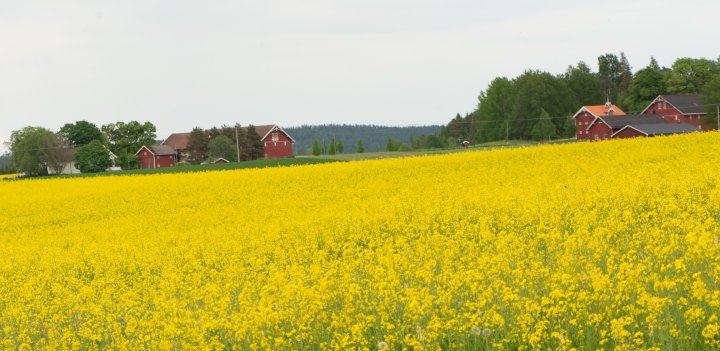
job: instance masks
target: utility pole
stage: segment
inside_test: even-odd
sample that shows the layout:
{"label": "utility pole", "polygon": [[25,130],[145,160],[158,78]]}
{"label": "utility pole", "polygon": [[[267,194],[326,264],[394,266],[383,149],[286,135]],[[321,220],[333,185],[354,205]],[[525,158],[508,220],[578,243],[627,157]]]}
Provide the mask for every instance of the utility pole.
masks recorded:
{"label": "utility pole", "polygon": [[510,143],[509,142],[509,121],[506,121],[506,144]]}
{"label": "utility pole", "polygon": [[236,142],[237,158],[237,162],[240,162],[240,150],[239,143],[238,130],[238,126],[236,122],[235,130]]}

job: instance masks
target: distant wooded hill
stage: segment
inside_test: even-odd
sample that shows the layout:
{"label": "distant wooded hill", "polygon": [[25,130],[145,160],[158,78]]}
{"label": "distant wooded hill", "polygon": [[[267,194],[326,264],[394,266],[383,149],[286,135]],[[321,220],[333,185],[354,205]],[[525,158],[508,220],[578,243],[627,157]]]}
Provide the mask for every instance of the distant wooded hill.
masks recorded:
{"label": "distant wooded hill", "polygon": [[385,151],[389,139],[398,140],[409,145],[411,136],[417,138],[423,135],[437,135],[442,127],[438,125],[427,126],[391,127],[387,126],[367,125],[341,125],[329,124],[327,125],[305,125],[298,127],[292,127],[284,128],[296,141],[293,147],[294,153],[300,155],[307,155],[312,154],[312,146],[313,140],[317,140],[321,144],[324,139],[328,144],[333,137],[338,141],[342,141],[344,148],[344,153],[352,153],[356,152],[357,141],[361,139],[366,152]]}

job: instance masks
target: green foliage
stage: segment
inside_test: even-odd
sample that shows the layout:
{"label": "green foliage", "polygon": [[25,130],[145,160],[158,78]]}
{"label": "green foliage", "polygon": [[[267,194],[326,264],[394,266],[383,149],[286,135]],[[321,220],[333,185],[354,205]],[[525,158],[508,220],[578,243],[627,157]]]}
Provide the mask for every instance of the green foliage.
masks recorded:
{"label": "green foliage", "polygon": [[339,153],[343,153],[344,149],[344,145],[342,140],[340,139],[339,139],[336,144],[337,152]]}
{"label": "green foliage", "polygon": [[706,59],[680,58],[672,64],[672,69],[667,77],[666,82],[667,93],[674,94],[693,94],[701,92],[706,84],[716,75],[720,73],[720,62]]}
{"label": "green foliage", "polygon": [[187,159],[190,164],[199,164],[204,161],[207,157],[208,151],[209,137],[207,133],[202,129],[196,126],[191,132],[188,139],[187,149],[188,151],[188,159]]}
{"label": "green foliage", "polygon": [[390,138],[388,138],[385,151],[393,152],[394,151],[409,151],[410,147],[409,146],[402,143],[401,141]]}
{"label": "green foliage", "polygon": [[80,148],[75,153],[75,167],[79,169],[83,173],[95,173],[104,171],[113,165],[110,155],[110,153],[103,143],[98,140],[94,140]]}
{"label": "green foliage", "polygon": [[330,142],[328,154],[331,155],[335,155],[336,153],[336,145],[335,138],[333,137]]}
{"label": "green foliage", "polygon": [[574,97],[574,102],[576,106],[592,105],[604,100],[605,100],[605,96],[602,93],[602,85],[600,80],[597,75],[592,72],[585,62],[581,61],[575,66],[569,66],[563,77],[563,78]]}
{"label": "green foliage", "polygon": [[221,134],[222,135],[218,135],[209,141],[208,146],[208,153],[211,158],[224,158],[230,161],[237,161],[236,152],[236,147],[231,139],[226,136]]}
{"label": "green foliage", "polygon": [[76,146],[81,146],[86,145],[93,141],[104,141],[104,136],[101,130],[94,124],[84,120],[73,123],[66,123],[60,130],[59,134]]}
{"label": "green foliage", "polygon": [[137,168],[138,159],[135,153],[144,145],[152,145],[156,143],[156,128],[152,123],[148,122],[142,123],[136,121],[132,121],[127,123],[123,122],[112,123],[101,126],[103,132],[107,136],[110,143],[110,149],[118,157],[116,164],[126,169],[130,169]]}
{"label": "green foliage", "polygon": [[6,154],[0,155],[0,174],[11,174],[16,173],[16,171],[13,163],[11,154],[7,153]]}
{"label": "green foliage", "polygon": [[364,145],[362,140],[358,140],[356,146],[356,153],[364,153],[365,151]]}
{"label": "green foliage", "polygon": [[703,88],[702,92],[703,94],[702,102],[706,107],[707,115],[700,120],[701,124],[707,128],[714,129],[718,128],[718,111],[718,106],[720,106],[720,74],[716,74]]}
{"label": "green foliage", "polygon": [[11,135],[11,145],[10,149],[12,156],[13,163],[18,171],[28,176],[32,176],[47,175],[52,171],[56,173],[61,173],[67,160],[62,145],[58,136],[51,131],[41,127],[26,127],[20,130],[13,131]]}
{"label": "green foliage", "polygon": [[557,131],[556,126],[550,118],[548,112],[543,109],[541,109],[540,119],[535,124],[531,131],[531,135],[534,140],[548,140],[552,137],[556,135]]}
{"label": "green foliage", "polygon": [[480,93],[478,100],[478,106],[474,113],[477,125],[477,132],[475,136],[469,140],[475,143],[505,139],[509,124],[509,120],[513,106],[515,93],[512,81],[505,77],[498,77],[492,81],[486,90]]}
{"label": "green foliage", "polygon": [[264,148],[263,143],[259,134],[258,134],[254,125],[249,125],[246,129],[246,139],[245,144],[241,143],[241,147],[248,151],[249,159],[254,160],[264,156]]}
{"label": "green foliage", "polygon": [[661,71],[656,62],[653,58],[648,66],[636,72],[630,87],[629,93],[623,104],[628,113],[641,111],[655,99],[659,95],[664,94],[666,90],[665,83],[665,73]]}
{"label": "green foliage", "polygon": [[327,145],[325,140],[323,138],[321,149],[321,154],[327,154]]}
{"label": "green foliage", "polygon": [[312,153],[314,156],[318,156],[321,155],[321,151],[320,146],[317,140],[313,140],[312,149]]}
{"label": "green foliage", "polygon": [[546,72],[534,71],[527,71],[513,82],[514,100],[509,120],[509,138],[526,140],[531,138],[530,132],[542,110],[546,110],[552,117],[552,122],[556,125],[556,129],[561,129],[565,127],[564,122],[565,117],[571,115],[573,111],[577,109],[571,92],[563,80]]}
{"label": "green foliage", "polygon": [[312,145],[314,140],[318,140],[318,146],[321,146],[321,141],[326,140],[333,135],[336,139],[336,152],[340,152],[337,145],[341,139],[344,145],[342,153],[356,153],[357,140],[362,140],[365,151],[370,152],[385,150],[387,138],[392,138],[401,141],[405,143],[409,143],[408,137],[411,135],[415,136],[437,134],[441,127],[437,125],[431,126],[408,126],[404,127],[386,126],[364,125],[343,125],[330,124],[323,125],[292,127],[284,128],[293,138],[296,142],[293,146],[293,153],[300,155],[308,155],[312,154]]}

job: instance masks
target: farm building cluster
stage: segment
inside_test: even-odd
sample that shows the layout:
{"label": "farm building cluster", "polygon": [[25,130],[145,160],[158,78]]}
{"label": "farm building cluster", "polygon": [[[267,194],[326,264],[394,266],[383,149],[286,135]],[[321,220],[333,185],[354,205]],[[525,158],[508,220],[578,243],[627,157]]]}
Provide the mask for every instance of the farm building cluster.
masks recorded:
{"label": "farm building cluster", "polygon": [[576,139],[595,141],[617,138],[648,137],[663,135],[686,133],[709,130],[701,125],[700,121],[706,115],[706,111],[700,102],[700,95],[660,95],[651,102],[640,114],[627,115],[620,108],[609,102],[603,105],[584,106],[572,117],[575,121],[576,129]]}
{"label": "farm building cluster", "polygon": [[[188,144],[191,132],[185,132],[183,133],[173,133],[160,144],[154,145],[146,145],[139,149],[136,154],[139,160],[139,169],[169,167],[175,166],[179,162],[185,161],[189,156]],[[293,155],[292,145],[296,142],[287,132],[277,125],[263,125],[254,127],[260,136],[263,147],[263,155],[266,159],[290,157]],[[218,158],[209,161],[209,163],[227,163],[228,159]]]}

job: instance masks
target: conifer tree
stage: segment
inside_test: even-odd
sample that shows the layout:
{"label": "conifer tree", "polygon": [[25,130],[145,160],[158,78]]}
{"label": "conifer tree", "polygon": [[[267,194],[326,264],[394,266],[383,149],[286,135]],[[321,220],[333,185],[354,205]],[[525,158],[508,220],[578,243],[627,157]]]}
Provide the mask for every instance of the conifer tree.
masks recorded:
{"label": "conifer tree", "polygon": [[359,153],[364,153],[365,150],[364,147],[362,140],[358,140],[357,143],[356,148],[356,152]]}
{"label": "conifer tree", "polygon": [[321,154],[321,150],[319,144],[317,140],[313,140],[312,149],[312,153],[314,156],[318,156]]}
{"label": "conifer tree", "polygon": [[335,138],[333,137],[332,136],[329,147],[329,152],[327,152],[331,155],[335,155],[336,153],[336,147]]}

